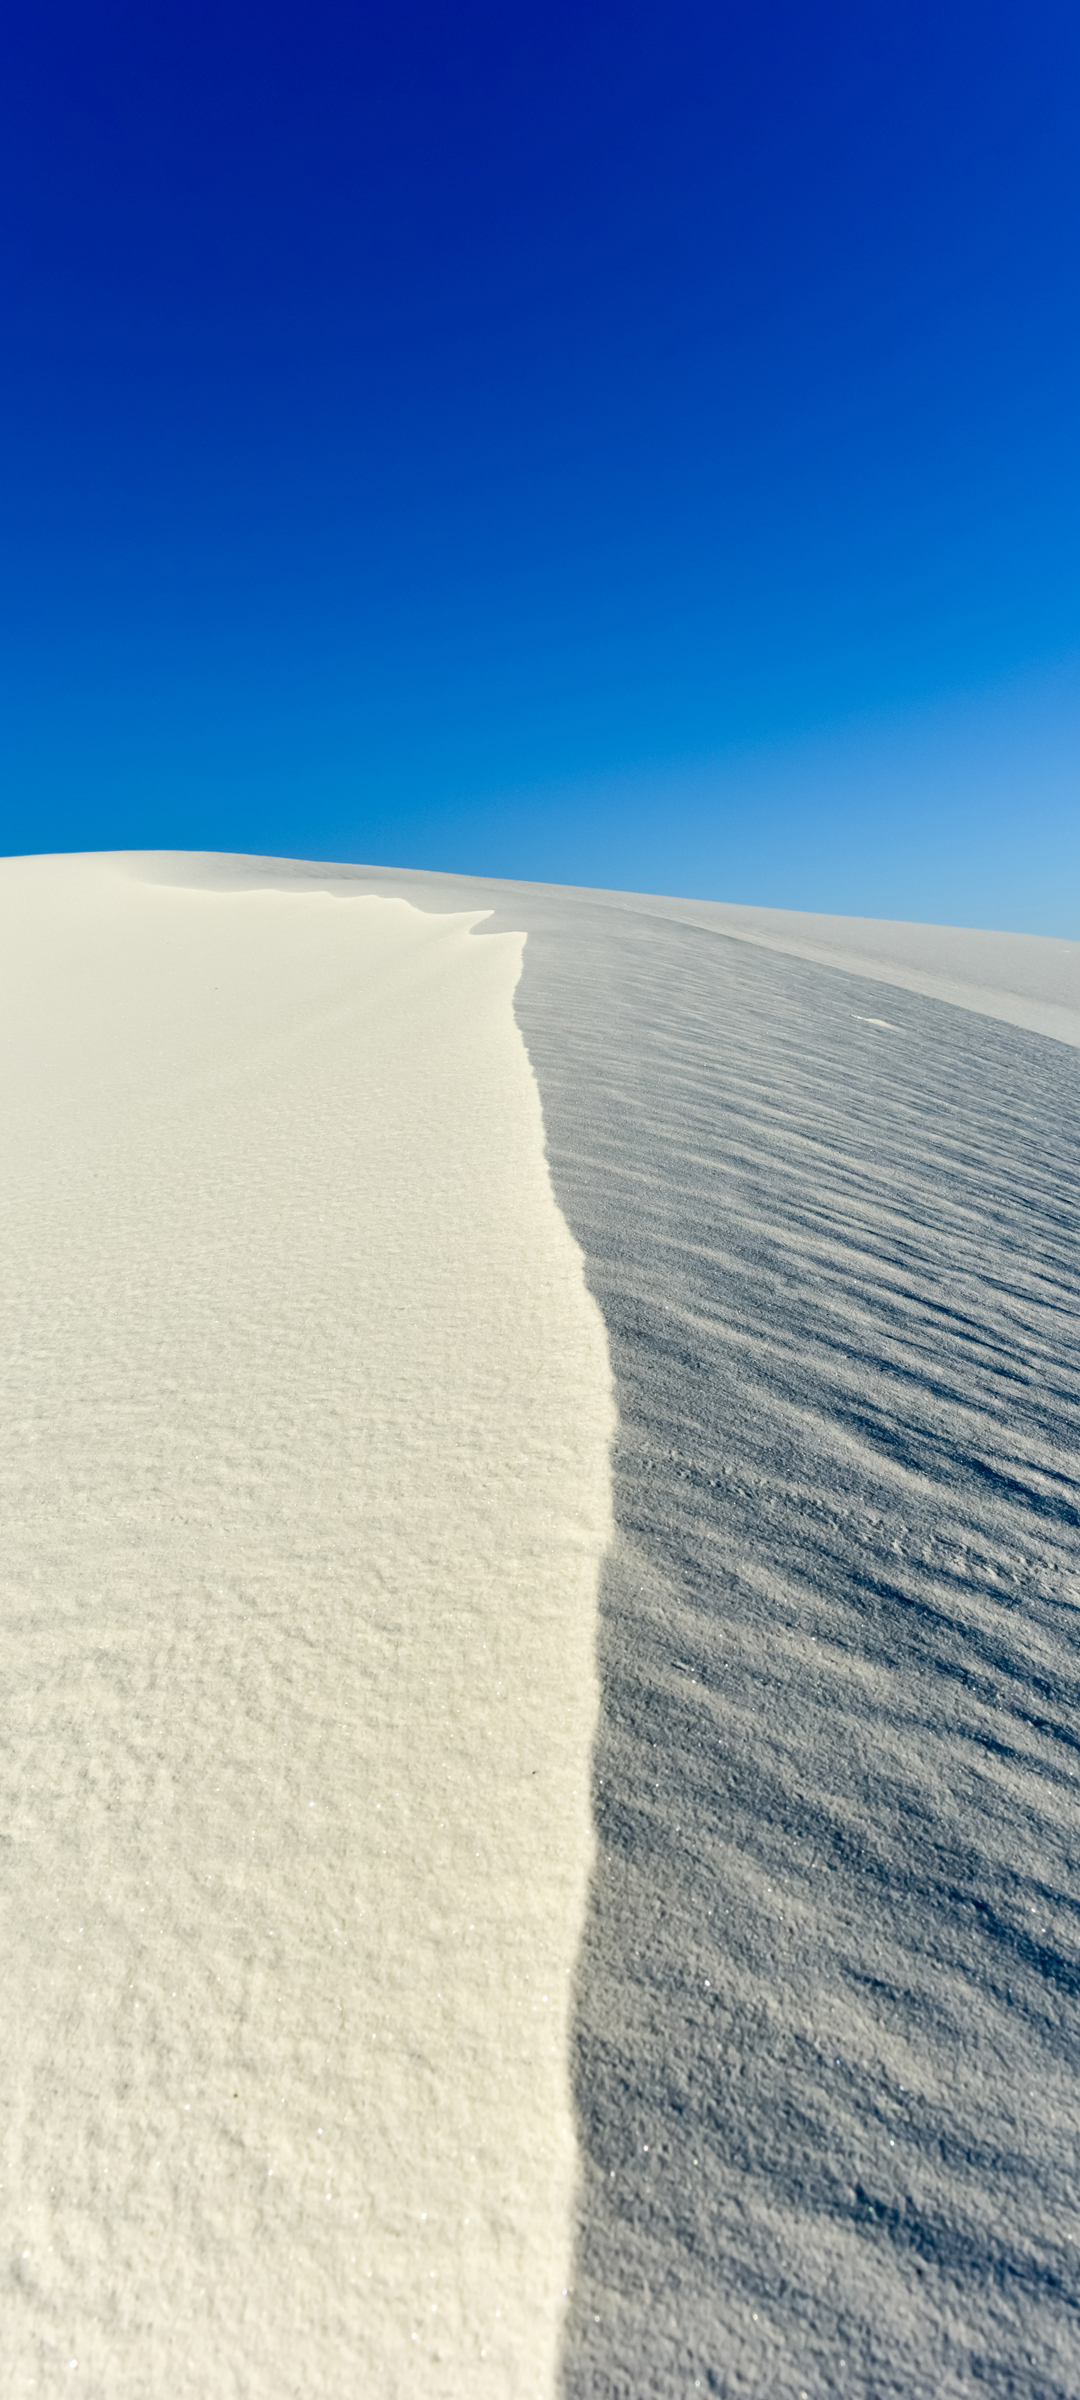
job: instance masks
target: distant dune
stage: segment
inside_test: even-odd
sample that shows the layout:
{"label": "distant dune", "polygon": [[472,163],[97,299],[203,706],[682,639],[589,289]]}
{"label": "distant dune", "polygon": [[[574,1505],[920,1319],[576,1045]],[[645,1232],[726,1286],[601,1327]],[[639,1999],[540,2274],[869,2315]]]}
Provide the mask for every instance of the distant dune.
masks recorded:
{"label": "distant dune", "polygon": [[5,1768],[4,2354],[11,2393],[501,2395],[968,2395],[1074,2400],[1080,2385],[1076,2100],[1080,2044],[1080,944],[315,864],[163,855],[3,863],[4,1594],[11,1737]]}

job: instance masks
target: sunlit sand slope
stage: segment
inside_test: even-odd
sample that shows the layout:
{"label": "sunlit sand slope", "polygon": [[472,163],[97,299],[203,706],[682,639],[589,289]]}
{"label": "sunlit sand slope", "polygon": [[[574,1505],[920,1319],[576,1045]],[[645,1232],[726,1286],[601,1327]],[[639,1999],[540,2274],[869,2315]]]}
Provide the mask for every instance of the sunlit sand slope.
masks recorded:
{"label": "sunlit sand slope", "polygon": [[608,1529],[609,1380],[603,1328],[549,1185],[537,1092],[512,1012],[522,936],[475,937],[476,915],[423,915],[394,899],[152,888],[115,865],[81,861],[10,862],[0,870],[3,977],[3,1628],[9,1735],[2,1772],[3,2389],[13,2396],[76,2389],[105,2396],[550,2394],[554,2385],[576,2163],[566,2052],[570,1984],[589,1868],[596,1583]]}

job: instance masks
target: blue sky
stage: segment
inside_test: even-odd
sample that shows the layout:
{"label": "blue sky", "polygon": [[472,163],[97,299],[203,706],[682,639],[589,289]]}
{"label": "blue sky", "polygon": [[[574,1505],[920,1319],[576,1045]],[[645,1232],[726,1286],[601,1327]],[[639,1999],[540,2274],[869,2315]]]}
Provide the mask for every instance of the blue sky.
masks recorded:
{"label": "blue sky", "polygon": [[1074,5],[676,0],[637,5],[200,0],[7,0],[0,156],[4,322],[0,849],[175,845],[285,852],[1080,934],[1080,20]]}

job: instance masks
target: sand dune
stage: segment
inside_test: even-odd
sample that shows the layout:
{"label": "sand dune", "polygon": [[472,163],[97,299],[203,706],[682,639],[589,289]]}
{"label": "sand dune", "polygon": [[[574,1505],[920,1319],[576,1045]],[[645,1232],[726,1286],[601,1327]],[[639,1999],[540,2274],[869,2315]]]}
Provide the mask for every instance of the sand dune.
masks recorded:
{"label": "sand dune", "polygon": [[1078,1090],[1076,1050],[957,1007],[780,956],[695,929],[624,927],[608,944],[602,997],[569,939],[527,969],[518,1003],[541,1085],[557,1194],[585,1251],[612,1345],[620,1423],[615,1459],[617,1535],[603,1590],[596,1798],[599,1851],[579,1989],[577,2088],[588,2174],[564,2386],[574,2400],[599,2392],[938,2395],[994,2392],[1042,2400],[1080,2390],[1077,2146],[1080,2051],[1080,1347]]}
{"label": "sand dune", "polygon": [[628,895],[625,901],[639,913],[657,914],[870,980],[888,983],[1076,1045],[1080,1045],[1080,944],[1068,940],[1014,933],[715,904],[660,900]]}
{"label": "sand dune", "polygon": [[[206,2390],[552,2391],[574,2400],[712,2393],[1074,2400],[1080,2384],[1076,2070],[1080,2064],[1080,1328],[1077,1097],[1080,946],[291,862],[154,857],[107,868],[147,931],[112,988],[60,896],[89,866],[4,869],[34,900],[9,1023],[27,1070],[12,1210],[18,1373],[7,1458],[28,1537],[12,1651],[20,1672],[11,1804],[27,1837],[10,1889],[19,2068],[4,2187],[41,2239],[8,2288],[24,2390],[52,2388],[69,2328],[105,2344],[86,2388],[168,2390],[154,2315],[238,2365]],[[229,924],[230,1014],[193,1040],[145,1004],[164,976],[162,926]],[[433,2094],[439,2157],[491,2205],[482,2251],[463,2256],[459,2217],[420,2237],[393,2208],[401,2191],[425,2227],[422,2171],[394,2128],[425,2124]],[[533,1649],[508,1747],[486,1757],[502,1698],[462,1650],[456,1609]],[[431,1813],[465,1761],[499,1841],[433,1848]],[[459,2348],[400,2366],[395,2344],[431,2268]],[[546,1774],[539,1836],[500,1852],[508,1796],[533,1753]],[[542,1928],[563,2023],[538,2044],[522,1962]],[[181,2152],[176,2060],[207,2060],[200,2148]],[[363,1978],[349,1980],[334,1948],[361,1888],[373,1895]],[[614,1523],[595,1606],[609,1432],[601,1319],[615,1384]],[[176,1874],[156,1923],[139,1934],[144,1851]],[[384,1868],[369,1811],[389,1757],[400,1766]],[[504,2292],[517,2311],[486,2385],[476,2364]],[[368,921],[374,901],[402,931],[377,952],[341,929]],[[349,1244],[368,1225],[385,1301],[377,1308]],[[224,2103],[240,2029],[247,2040],[242,2128]],[[550,2298],[574,2222],[570,2304],[561,2332]],[[452,1964],[458,1977],[445,2039],[426,2004]],[[404,979],[417,1002],[384,1037],[373,1021]],[[286,1947],[261,1948],[250,1895],[264,1892]],[[284,987],[282,927],[314,927]],[[352,2135],[320,2178],[330,2105]],[[184,2015],[169,2018],[167,1971],[188,1960]],[[590,1738],[594,1869],[579,1805]],[[156,1328],[192,1328],[178,1369]],[[223,1383],[212,1309],[234,1326]],[[264,2199],[275,2132],[285,2193]],[[419,1590],[424,1646],[400,1630]],[[565,2103],[569,2038],[579,2178]]]}
{"label": "sand dune", "polygon": [[471,939],[473,916],[425,916],[397,900],[154,889],[99,861],[5,866],[3,1577],[10,1738],[4,1771],[4,2393],[76,2388],[100,2394],[550,2393],[569,2267],[574,2155],[566,2028],[589,1862],[597,1570],[608,1533],[609,1378],[602,1329],[549,1185],[537,1095],[511,1009],[522,938]]}
{"label": "sand dune", "polygon": [[531,932],[575,929],[592,949],[635,919],[650,920],[653,939],[665,923],[699,929],[818,964],[864,980],[883,982],[1080,1047],[1080,941],[942,925],[843,917],[625,892],[517,883],[481,878],[226,855],[152,853],[140,857],[137,871],[156,880],[223,889],[292,887],[395,893],[427,909],[485,906],[497,924],[524,924]]}

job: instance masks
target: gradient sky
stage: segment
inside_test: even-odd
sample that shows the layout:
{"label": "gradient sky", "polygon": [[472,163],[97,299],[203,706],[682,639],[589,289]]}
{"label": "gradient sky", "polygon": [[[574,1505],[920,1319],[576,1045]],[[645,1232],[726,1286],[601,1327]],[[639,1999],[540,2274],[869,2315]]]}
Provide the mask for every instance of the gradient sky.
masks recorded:
{"label": "gradient sky", "polygon": [[7,0],[0,133],[3,322],[3,707],[0,848],[210,847],[346,858],[1080,935],[1080,11],[1048,0],[667,1],[525,0],[303,0]]}

